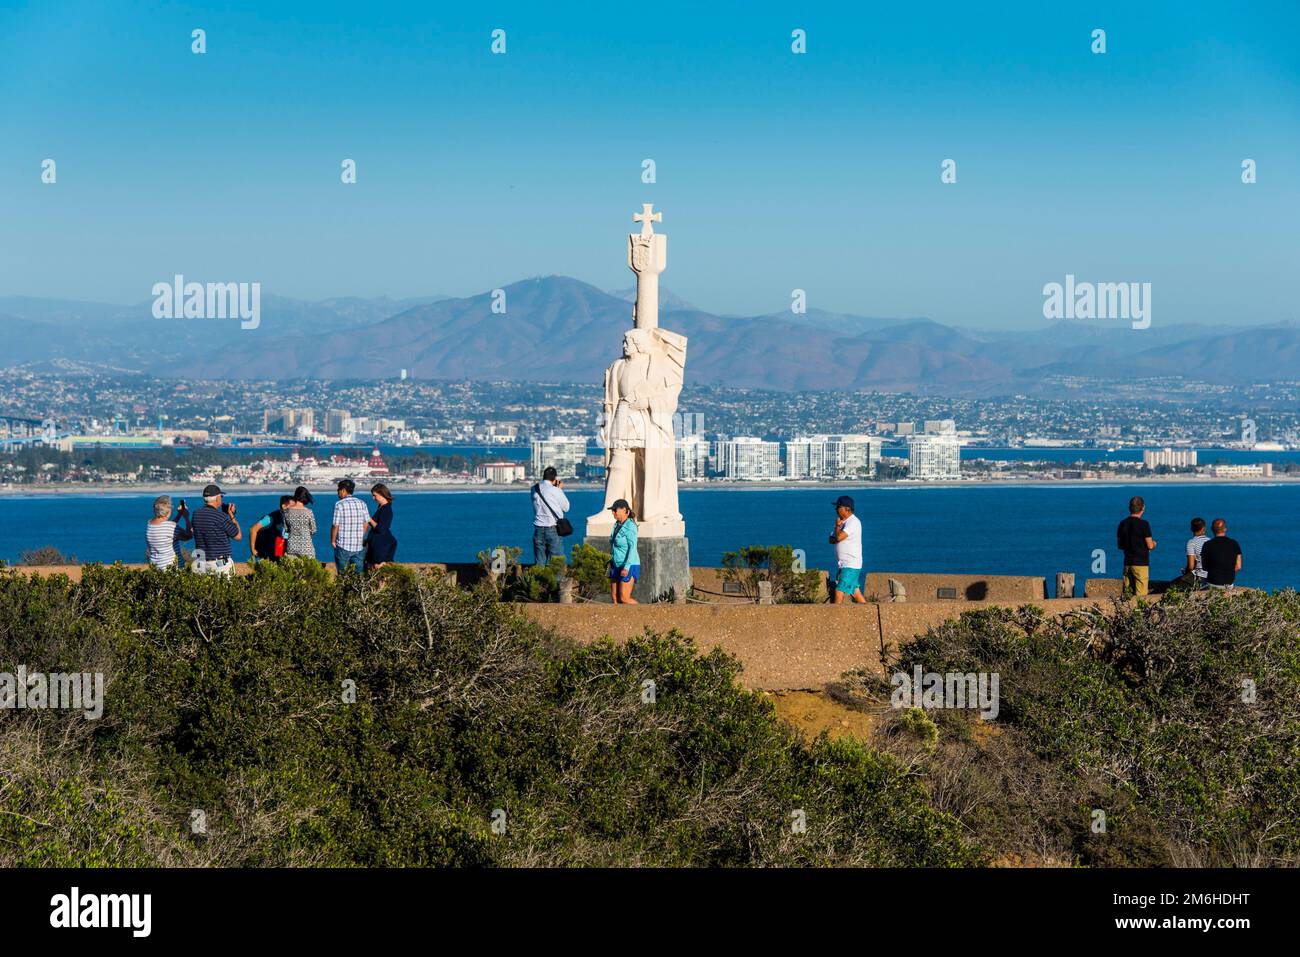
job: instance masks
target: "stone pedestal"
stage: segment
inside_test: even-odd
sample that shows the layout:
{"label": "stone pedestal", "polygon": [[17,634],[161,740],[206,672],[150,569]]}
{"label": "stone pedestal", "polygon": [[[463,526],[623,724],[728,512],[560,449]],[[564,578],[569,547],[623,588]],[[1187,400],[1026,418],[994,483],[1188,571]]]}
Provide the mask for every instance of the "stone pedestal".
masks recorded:
{"label": "stone pedestal", "polygon": [[[662,599],[667,600],[668,592],[673,591],[678,601],[684,600],[691,583],[688,539],[683,536],[640,538],[637,543],[637,550],[641,560],[641,574],[633,590],[633,596],[638,602],[649,603]],[[608,537],[593,537],[585,538],[585,544],[608,555],[610,550]],[[610,601],[607,591],[603,598],[606,602]]]}

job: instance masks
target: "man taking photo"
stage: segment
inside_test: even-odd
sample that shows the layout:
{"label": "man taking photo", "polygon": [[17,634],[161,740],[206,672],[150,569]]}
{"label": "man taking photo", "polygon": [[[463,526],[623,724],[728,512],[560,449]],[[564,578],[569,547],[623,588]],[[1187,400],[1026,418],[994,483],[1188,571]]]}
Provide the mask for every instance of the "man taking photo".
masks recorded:
{"label": "man taking photo", "polygon": [[232,503],[222,503],[222,490],[216,484],[210,484],[203,489],[204,506],[193,514],[191,521],[194,538],[194,557],[193,570],[199,573],[229,575],[233,574],[232,542],[242,539],[242,531],[235,518],[236,506]]}

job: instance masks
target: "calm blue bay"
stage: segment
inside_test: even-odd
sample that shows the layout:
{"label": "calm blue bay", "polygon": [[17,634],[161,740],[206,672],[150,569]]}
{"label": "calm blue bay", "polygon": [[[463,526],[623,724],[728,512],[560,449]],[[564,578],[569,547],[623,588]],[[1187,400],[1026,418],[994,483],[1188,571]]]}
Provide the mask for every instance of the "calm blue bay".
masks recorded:
{"label": "calm blue bay", "polygon": [[[834,517],[829,503],[843,491],[855,496],[864,526],[869,570],[1051,576],[1060,571],[1075,572],[1079,581],[1092,576],[1093,549],[1105,549],[1108,577],[1119,575],[1120,557],[1114,546],[1114,530],[1132,494],[1143,494],[1158,547],[1153,557],[1152,578],[1171,578],[1181,566],[1190,517],[1224,517],[1245,551],[1240,584],[1271,589],[1300,587],[1300,556],[1292,526],[1300,515],[1300,483],[1173,484],[1146,483],[1139,485],[1093,485],[759,489],[727,488],[682,490],[681,499],[695,565],[717,565],[723,552],[748,544],[786,544],[805,549],[810,567],[833,566],[833,553],[826,541]],[[144,526],[151,513],[152,496],[135,493],[0,495],[0,558],[13,562],[23,550],[49,544],[84,561],[144,561]],[[452,491],[404,492],[398,487],[394,504],[399,561],[473,561],[477,551],[497,545],[518,546],[531,558],[531,509],[527,491]],[[244,525],[276,506],[278,495],[234,489],[230,496]],[[582,518],[600,506],[601,494],[594,490],[572,490],[572,518],[581,536]],[[317,504],[319,556],[326,559],[332,499],[320,495]],[[240,543],[236,555],[246,558],[246,545]]]}

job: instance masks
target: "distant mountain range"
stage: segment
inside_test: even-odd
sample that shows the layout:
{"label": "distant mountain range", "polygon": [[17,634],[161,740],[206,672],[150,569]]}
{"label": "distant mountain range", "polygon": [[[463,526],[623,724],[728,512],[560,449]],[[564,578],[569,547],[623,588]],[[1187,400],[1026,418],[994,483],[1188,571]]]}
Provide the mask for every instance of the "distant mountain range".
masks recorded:
{"label": "distant mountain range", "polygon": [[[521,281],[505,287],[505,313],[494,312],[491,292],[465,298],[432,297],[408,300],[346,298],[309,302],[264,295],[260,328],[242,331],[235,320],[153,319],[150,300],[133,307],[0,296],[1,365],[10,366],[131,370],[176,377],[194,376],[200,367],[205,378],[388,378],[405,368],[413,377],[595,382],[618,351],[620,332],[631,324],[630,291],[606,292],[576,279],[554,276]],[[871,389],[974,395],[1039,390],[1045,376],[1076,376],[1115,380],[1174,375],[1218,384],[1300,378],[1300,326],[1294,323],[1219,329],[1184,324],[1135,330],[1123,321],[1061,321],[1025,332],[981,332],[950,327],[922,318],[873,318],[815,310],[747,317],[713,315],[665,293],[661,306],[661,323],[688,336],[688,383],[783,389]]]}

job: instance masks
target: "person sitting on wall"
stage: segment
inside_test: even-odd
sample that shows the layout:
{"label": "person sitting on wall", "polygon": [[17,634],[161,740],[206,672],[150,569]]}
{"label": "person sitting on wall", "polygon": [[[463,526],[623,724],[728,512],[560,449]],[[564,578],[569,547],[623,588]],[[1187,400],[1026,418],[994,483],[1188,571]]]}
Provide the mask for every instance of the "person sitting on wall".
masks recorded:
{"label": "person sitting on wall", "polygon": [[1232,591],[1235,585],[1235,576],[1242,568],[1242,551],[1238,541],[1227,536],[1227,524],[1223,518],[1215,518],[1210,526],[1215,536],[1203,545],[1201,552],[1201,560],[1205,570],[1207,587],[1214,590]]}

